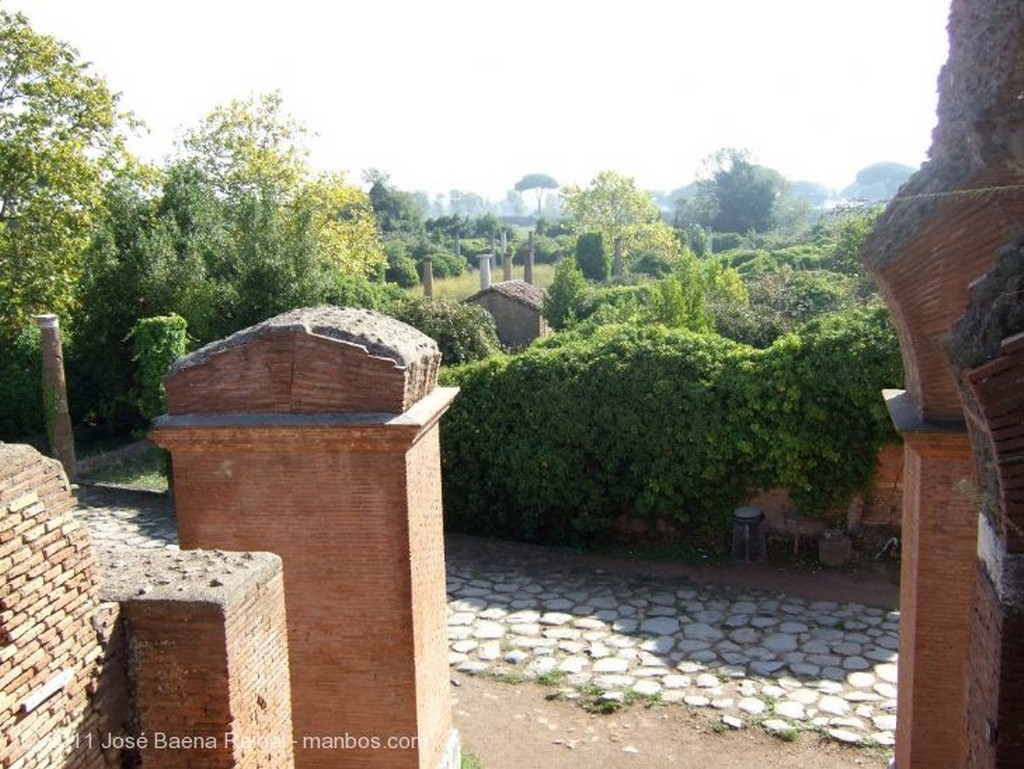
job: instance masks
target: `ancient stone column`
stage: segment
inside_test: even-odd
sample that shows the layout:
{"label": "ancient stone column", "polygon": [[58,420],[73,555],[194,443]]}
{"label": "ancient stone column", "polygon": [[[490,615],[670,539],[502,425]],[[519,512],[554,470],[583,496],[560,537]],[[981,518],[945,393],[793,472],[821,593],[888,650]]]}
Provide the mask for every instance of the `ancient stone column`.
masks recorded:
{"label": "ancient stone column", "polygon": [[68,477],[74,479],[76,475],[76,462],[74,438],[69,411],[58,317],[52,314],[44,314],[33,317],[41,330],[43,366],[43,395],[47,434],[54,457],[61,462]]}
{"label": "ancient stone column", "polygon": [[612,270],[613,276],[619,277],[624,274],[624,263],[623,259],[621,238],[616,238],[614,242],[614,252]]}
{"label": "ancient stone column", "polygon": [[531,231],[529,235],[529,247],[524,272],[524,278],[525,282],[532,285],[533,283],[533,271],[535,255],[535,250],[534,233]]}
{"label": "ancient stone column", "polygon": [[429,255],[423,258],[423,291],[425,297],[433,297],[433,282],[432,259]]}
{"label": "ancient stone column", "polygon": [[511,281],[513,278],[513,264],[512,255],[508,252],[504,243],[505,235],[503,231],[502,235],[503,243],[502,257],[503,277],[503,281]]}
{"label": "ancient stone column", "polygon": [[480,286],[481,290],[485,290],[491,286],[491,261],[492,255],[488,254],[483,254],[478,257],[479,261],[480,281]]}
{"label": "ancient stone column", "polygon": [[367,310],[323,308],[291,311],[205,347],[177,361],[166,378],[169,414],[156,422],[152,438],[172,452],[179,537],[182,548],[271,551],[281,556],[284,574],[296,767],[453,768],[459,765],[458,737],[452,728],[446,633],[446,603],[438,422],[457,391],[435,386],[440,356],[434,341],[403,323]]}

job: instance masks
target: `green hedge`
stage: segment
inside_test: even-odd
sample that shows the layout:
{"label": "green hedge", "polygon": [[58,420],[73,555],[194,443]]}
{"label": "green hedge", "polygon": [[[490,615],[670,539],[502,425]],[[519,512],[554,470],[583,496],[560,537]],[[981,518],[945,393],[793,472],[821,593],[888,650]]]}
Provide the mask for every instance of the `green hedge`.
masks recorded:
{"label": "green hedge", "polygon": [[585,544],[607,533],[614,518],[622,512],[677,521],[700,542],[720,541],[729,526],[733,509],[754,488],[787,486],[804,513],[823,514],[839,506],[871,479],[879,446],[893,437],[879,391],[900,381],[900,362],[895,335],[884,312],[860,312],[824,320],[783,338],[767,350],[757,350],[714,335],[655,327],[611,326],[598,329],[588,339],[569,332],[539,343],[520,356],[494,358],[445,372],[444,382],[463,388],[442,423],[443,471],[447,521],[454,530],[532,541]]}
{"label": "green hedge", "polygon": [[499,353],[501,349],[496,333],[494,319],[484,308],[477,305],[460,303],[449,299],[421,297],[409,299],[393,306],[389,312],[394,317],[414,327],[436,341],[442,356],[442,363],[452,365],[475,361]]}

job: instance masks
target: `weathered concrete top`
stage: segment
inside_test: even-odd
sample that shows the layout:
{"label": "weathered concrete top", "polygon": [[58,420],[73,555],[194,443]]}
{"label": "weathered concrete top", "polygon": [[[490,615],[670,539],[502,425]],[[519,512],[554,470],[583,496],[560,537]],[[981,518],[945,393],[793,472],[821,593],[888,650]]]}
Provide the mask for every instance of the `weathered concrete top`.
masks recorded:
{"label": "weathered concrete top", "polygon": [[275,554],[263,552],[229,552],[217,550],[140,550],[122,548],[104,551],[102,555],[100,594],[101,600],[122,603],[186,602],[228,606],[248,595],[282,570],[281,559]]}
{"label": "weathered concrete top", "polygon": [[176,361],[165,378],[170,414],[201,413],[402,413],[434,388],[441,355],[434,341],[414,328],[382,314],[362,309],[319,307],[287,312],[206,346]]}
{"label": "weathered concrete top", "polygon": [[521,280],[512,280],[495,283],[467,298],[466,302],[473,302],[487,294],[499,294],[537,311],[542,309],[545,293],[542,289]]}

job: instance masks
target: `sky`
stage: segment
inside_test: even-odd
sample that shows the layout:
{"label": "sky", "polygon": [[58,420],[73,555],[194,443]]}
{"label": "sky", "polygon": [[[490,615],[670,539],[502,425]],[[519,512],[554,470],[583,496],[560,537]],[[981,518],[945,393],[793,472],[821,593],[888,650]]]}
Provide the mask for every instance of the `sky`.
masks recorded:
{"label": "sky", "polygon": [[173,151],[175,139],[217,105],[278,89],[287,110],[312,130],[310,163],[318,170],[344,170],[355,183],[369,167],[388,172],[396,187],[436,194],[459,188],[499,200],[526,173],[546,173],[564,184],[586,184],[602,169],[633,177],[640,188],[667,191],[693,182],[703,160],[724,146],[749,149],[758,163],[777,169],[790,180],[813,180],[837,190],[851,183],[859,169],[878,161],[894,161],[917,167],[925,160],[936,118],[937,77],[949,49],[945,30],[950,0],[633,0],[628,1],[518,0],[502,3],[459,0],[291,0],[284,2],[219,0],[0,0],[0,8],[24,12],[35,29],[71,44],[147,126],[148,134],[134,138],[130,146],[147,160],[161,161]]}

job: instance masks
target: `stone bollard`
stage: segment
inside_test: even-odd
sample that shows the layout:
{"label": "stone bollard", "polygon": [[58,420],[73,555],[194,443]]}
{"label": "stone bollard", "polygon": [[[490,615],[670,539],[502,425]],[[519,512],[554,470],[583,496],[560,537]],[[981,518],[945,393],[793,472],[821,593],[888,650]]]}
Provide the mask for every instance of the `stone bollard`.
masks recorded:
{"label": "stone bollard", "polygon": [[296,767],[379,767],[419,769],[459,767],[459,739],[452,727],[446,632],[446,595],[438,422],[457,391],[435,386],[440,356],[432,339],[393,319],[365,310],[318,308],[292,311],[207,346],[176,362],[166,379],[169,414],[157,420],[152,438],[172,452],[180,545],[184,548],[270,551],[283,560]]}

